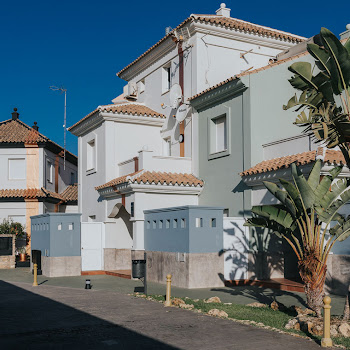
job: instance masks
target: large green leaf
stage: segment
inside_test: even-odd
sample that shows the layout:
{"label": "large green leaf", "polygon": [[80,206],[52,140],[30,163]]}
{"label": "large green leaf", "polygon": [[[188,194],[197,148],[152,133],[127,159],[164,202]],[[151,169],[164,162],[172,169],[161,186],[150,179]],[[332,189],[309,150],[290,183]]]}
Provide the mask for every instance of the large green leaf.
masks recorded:
{"label": "large green leaf", "polygon": [[307,182],[313,191],[314,190],[315,190],[319,184],[320,180],[321,164],[321,160],[316,160],[309,175]]}
{"label": "large green leaf", "polygon": [[324,69],[328,74],[330,77],[330,57],[328,52],[318,46],[317,44],[312,43],[307,45],[307,49],[310,54],[318,61],[321,63]]}
{"label": "large green leaf", "polygon": [[287,68],[292,72],[295,73],[301,79],[311,88],[313,88],[317,89],[317,87],[312,81],[312,67],[310,63],[308,62],[295,62],[297,63],[293,63],[290,67]]}
{"label": "large green leaf", "polygon": [[329,175],[325,175],[320,182],[316,188],[315,193],[316,196],[318,200],[318,203],[323,200],[325,195],[328,193],[334,179],[338,176],[342,169],[341,165],[333,168],[329,171]]}
{"label": "large green leaf", "polygon": [[280,182],[283,187],[287,192],[294,205],[297,209],[299,212],[303,212],[303,207],[302,203],[301,198],[298,191],[294,185],[288,181],[283,179],[279,179]]}
{"label": "large green leaf", "polygon": [[300,171],[295,164],[294,162],[292,165],[292,176],[300,197],[305,208],[306,209],[308,209],[312,207],[315,202],[315,193],[311,187],[306,180],[304,176]]}
{"label": "large green leaf", "polygon": [[291,215],[285,210],[284,210],[277,206],[269,205],[264,205],[262,206],[254,206],[252,209],[252,213],[269,219],[273,221],[287,229],[291,228],[294,222],[294,221]]}

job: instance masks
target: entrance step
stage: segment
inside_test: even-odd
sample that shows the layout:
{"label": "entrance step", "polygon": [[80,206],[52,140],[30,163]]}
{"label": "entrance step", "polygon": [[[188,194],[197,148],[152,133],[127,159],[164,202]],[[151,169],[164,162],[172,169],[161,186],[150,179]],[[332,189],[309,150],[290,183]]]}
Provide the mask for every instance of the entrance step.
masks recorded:
{"label": "entrance step", "polygon": [[131,279],[131,270],[112,270],[106,271],[102,270],[99,270],[95,271],[81,271],[81,275],[83,276],[94,275],[109,275],[127,279]]}
{"label": "entrance step", "polygon": [[295,281],[283,278],[274,278],[276,279],[258,280],[226,280],[224,285],[228,287],[241,286],[257,286],[265,288],[277,289],[285,291],[300,292],[304,292],[303,284]]}

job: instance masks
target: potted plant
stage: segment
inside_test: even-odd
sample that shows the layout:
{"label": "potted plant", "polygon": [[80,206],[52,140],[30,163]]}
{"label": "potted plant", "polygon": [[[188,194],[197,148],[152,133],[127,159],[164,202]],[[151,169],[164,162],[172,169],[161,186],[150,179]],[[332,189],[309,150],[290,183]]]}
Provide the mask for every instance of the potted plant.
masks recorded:
{"label": "potted plant", "polygon": [[18,251],[19,251],[20,262],[25,262],[26,260],[26,248],[24,247],[20,247]]}

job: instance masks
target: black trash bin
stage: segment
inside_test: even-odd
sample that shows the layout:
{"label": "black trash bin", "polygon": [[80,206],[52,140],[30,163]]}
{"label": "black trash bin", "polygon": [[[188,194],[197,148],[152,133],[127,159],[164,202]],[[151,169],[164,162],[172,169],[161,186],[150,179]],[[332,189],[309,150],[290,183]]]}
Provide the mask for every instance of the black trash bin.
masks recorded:
{"label": "black trash bin", "polygon": [[38,275],[42,275],[41,262],[41,250],[32,250],[32,261],[33,265],[32,274],[34,274],[34,264],[37,264],[37,273]]}
{"label": "black trash bin", "polygon": [[132,277],[135,278],[143,278],[145,277],[146,261],[147,260],[132,260]]}

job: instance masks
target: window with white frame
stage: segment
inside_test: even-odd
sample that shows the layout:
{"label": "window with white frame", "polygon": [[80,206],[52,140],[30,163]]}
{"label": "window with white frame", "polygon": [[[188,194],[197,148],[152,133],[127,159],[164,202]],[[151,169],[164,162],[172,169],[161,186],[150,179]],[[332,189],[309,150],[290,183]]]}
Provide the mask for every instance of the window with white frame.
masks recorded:
{"label": "window with white frame", "polygon": [[73,185],[76,183],[76,177],[75,172],[71,172],[71,175],[70,184]]}
{"label": "window with white frame", "polygon": [[8,168],[8,174],[9,180],[21,180],[25,179],[26,172],[25,169],[25,159],[23,158],[19,158],[17,159],[9,159]]}
{"label": "window with white frame", "polygon": [[163,155],[166,156],[171,156],[171,138],[166,138],[168,139],[164,139],[164,141],[163,148],[164,146]]}
{"label": "window with white frame", "polygon": [[87,143],[87,171],[96,169],[96,148],[95,139],[92,140],[88,142]]}
{"label": "window with white frame", "polygon": [[162,93],[164,93],[170,90],[171,84],[171,62],[170,62],[162,68]]}
{"label": "window with white frame", "polygon": [[47,163],[47,180],[49,183],[53,183],[54,175],[54,166],[52,162],[53,161],[48,160]]}
{"label": "window with white frame", "polygon": [[212,118],[208,120],[208,126],[209,148],[209,159],[212,159],[230,154],[229,147],[229,121],[226,113]]}

